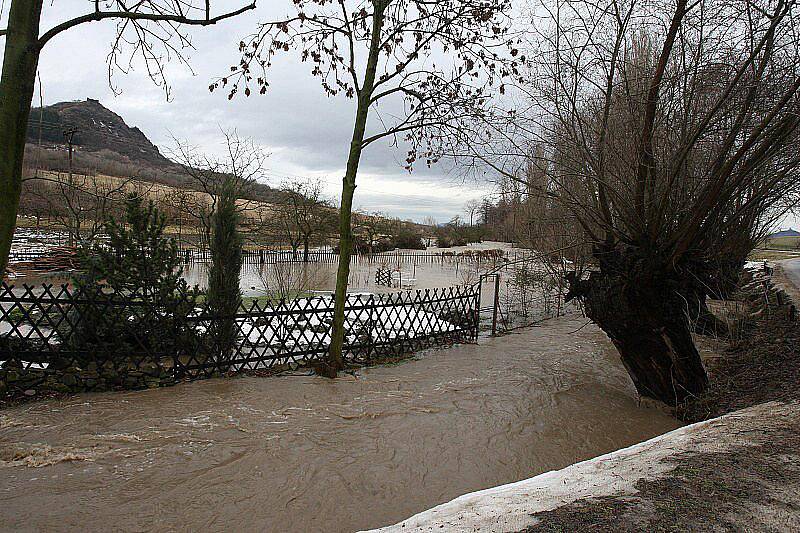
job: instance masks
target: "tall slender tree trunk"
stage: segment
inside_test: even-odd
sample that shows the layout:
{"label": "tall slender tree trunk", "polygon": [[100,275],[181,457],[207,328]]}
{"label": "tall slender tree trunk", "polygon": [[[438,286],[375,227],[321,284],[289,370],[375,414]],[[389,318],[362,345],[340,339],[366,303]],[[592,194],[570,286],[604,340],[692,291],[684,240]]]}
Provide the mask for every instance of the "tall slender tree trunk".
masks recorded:
{"label": "tall slender tree trunk", "polygon": [[331,343],[326,364],[321,373],[333,378],[344,366],[343,353],[345,308],[353,245],[352,224],[352,211],[353,197],[356,186],[356,177],[362,151],[369,109],[373,92],[380,49],[381,35],[386,4],[385,0],[379,0],[374,3],[374,11],[370,47],[364,80],[358,95],[356,116],[345,175],[343,179],[343,184],[339,217],[339,257],[334,300],[334,313]]}
{"label": "tall slender tree trunk", "polygon": [[12,0],[8,22],[0,87],[0,278],[5,273],[16,223],[21,192],[23,160],[27,127],[39,58],[38,35],[43,0]]}
{"label": "tall slender tree trunk", "polygon": [[303,242],[304,248],[303,257],[303,261],[304,263],[308,263],[309,259],[309,248],[310,244],[309,241],[309,237],[305,236]]}

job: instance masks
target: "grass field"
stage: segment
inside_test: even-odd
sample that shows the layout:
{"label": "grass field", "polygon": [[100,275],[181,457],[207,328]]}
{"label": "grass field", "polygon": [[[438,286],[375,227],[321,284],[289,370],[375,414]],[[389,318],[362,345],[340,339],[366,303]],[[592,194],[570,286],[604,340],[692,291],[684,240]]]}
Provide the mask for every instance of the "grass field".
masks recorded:
{"label": "grass field", "polygon": [[769,238],[766,240],[764,248],[772,249],[793,250],[800,252],[800,237],[785,236],[787,237],[781,237]]}
{"label": "grass field", "polygon": [[[167,185],[132,179],[99,174],[94,176],[87,176],[75,174],[74,179],[78,188],[84,188],[87,192],[106,191],[116,191],[122,193],[134,192],[162,206],[169,205],[175,206],[183,204],[189,208],[199,206],[207,206],[211,204],[211,197],[203,192],[174,187]],[[237,202],[241,209],[244,217],[251,218],[256,218],[259,210],[262,214],[274,210],[274,205],[269,203],[254,200],[240,199]],[[40,176],[54,182],[66,182],[68,175],[62,172],[44,171],[39,171]]]}
{"label": "grass field", "polygon": [[748,259],[754,261],[774,261],[793,258],[800,257],[800,237],[794,237],[789,236],[781,237],[769,238],[761,245],[749,255]]}

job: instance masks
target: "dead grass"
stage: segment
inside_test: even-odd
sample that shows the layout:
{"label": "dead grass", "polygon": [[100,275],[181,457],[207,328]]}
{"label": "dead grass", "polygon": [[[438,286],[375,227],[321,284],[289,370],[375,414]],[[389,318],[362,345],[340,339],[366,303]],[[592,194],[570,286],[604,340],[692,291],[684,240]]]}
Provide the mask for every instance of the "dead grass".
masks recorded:
{"label": "dead grass", "polygon": [[588,499],[535,515],[540,522],[524,531],[532,532],[614,531],[618,532],[733,531],[796,531],[800,526],[800,467],[798,463],[800,446],[800,425],[794,420],[772,433],[770,442],[754,446],[742,446],[720,453],[708,452],[679,454],[669,460],[675,467],[666,478],[640,480],[635,486],[637,493],[632,496],[616,496]]}
{"label": "dead grass", "polygon": [[748,260],[753,261],[777,261],[799,257],[800,257],[800,251],[780,250],[774,250],[756,249],[748,256]]}
{"label": "dead grass", "polygon": [[677,416],[686,422],[695,422],[719,416],[729,412],[772,400],[787,401],[800,398],[800,328],[796,322],[788,322],[780,315],[774,314],[759,320],[740,335],[739,340],[734,342],[713,360],[707,362],[710,376],[710,387],[704,395],[689,402],[678,410]]}

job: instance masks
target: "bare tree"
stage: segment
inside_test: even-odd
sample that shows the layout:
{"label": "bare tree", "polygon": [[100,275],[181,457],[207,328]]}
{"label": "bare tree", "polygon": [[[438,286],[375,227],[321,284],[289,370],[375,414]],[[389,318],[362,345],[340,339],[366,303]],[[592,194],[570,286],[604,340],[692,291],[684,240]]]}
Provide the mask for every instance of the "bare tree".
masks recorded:
{"label": "bare tree", "polygon": [[182,198],[188,202],[188,215],[194,218],[201,230],[200,244],[202,250],[208,249],[211,237],[212,222],[220,195],[224,193],[231,195],[238,199],[236,206],[239,217],[244,225],[249,214],[260,209],[261,204],[251,199],[255,182],[263,179],[264,169],[268,155],[251,140],[242,138],[234,131],[222,131],[224,146],[224,155],[220,157],[201,152],[198,148],[185,141],[176,140],[171,156],[182,168],[194,187],[203,194]]}
{"label": "bare tree", "polygon": [[[86,23],[108,20],[117,20],[117,30],[108,59],[109,78],[116,70],[123,70],[137,56],[143,60],[152,79],[166,88],[164,73],[165,62],[172,58],[185,59],[182,50],[192,45],[182,28],[186,26],[209,26],[255,8],[255,3],[217,15],[211,13],[210,0],[196,7],[188,0],[146,0],[130,3],[119,0],[86,2],[90,9],[86,14],[65,21],[40,34],[40,20],[44,2],[40,0],[11,0],[7,29],[0,29],[0,37],[5,37],[5,46],[0,91],[0,199],[0,273],[5,271],[15,226],[21,191],[23,162],[27,127],[40,53],[46,44],[58,34]],[[130,60],[122,59],[127,49],[131,54]]]}
{"label": "bare tree", "polygon": [[194,218],[192,214],[197,206],[197,192],[179,188],[171,188],[165,196],[160,200],[164,207],[163,210],[167,217],[170,224],[176,226],[177,230],[177,241],[182,247],[187,241],[189,235],[184,230],[187,223]]}
{"label": "bare tree", "polygon": [[32,201],[44,207],[44,212],[50,227],[61,229],[67,234],[67,245],[73,246],[83,243],[91,243],[96,237],[104,232],[104,224],[123,205],[127,195],[133,193],[141,197],[147,194],[146,190],[135,190],[132,179],[116,180],[94,175],[50,173],[44,173],[24,179],[24,201]]}
{"label": "bare tree", "polygon": [[[241,43],[242,59],[230,75],[213,84],[210,89],[229,86],[229,98],[241,91],[248,97],[253,86],[263,94],[268,86],[266,70],[272,65],[277,54],[295,49],[300,50],[301,60],[313,63],[313,74],[320,78],[323,89],[330,97],[339,94],[356,99],[355,120],[342,191],[339,222],[340,246],[332,337],[326,372],[335,375],[343,366],[344,312],[352,246],[352,204],[360,158],[365,147],[384,138],[407,141],[411,145],[406,162],[409,168],[420,158],[430,165],[438,159],[437,146],[443,131],[459,128],[467,118],[481,113],[488,89],[498,77],[516,72],[516,48],[508,36],[510,1],[488,2],[481,0],[444,0],[436,2],[425,0],[296,0],[294,13],[281,22],[261,25],[255,34]],[[369,111],[380,104],[401,111],[380,116],[380,124],[368,124]],[[508,63],[501,62],[503,51],[509,51]],[[448,58],[439,62],[440,53]]]}
{"label": "bare tree", "polygon": [[274,205],[274,211],[270,213],[270,218],[278,236],[290,244],[294,253],[302,246],[303,250],[303,262],[309,262],[309,247],[315,240],[319,242],[332,233],[335,226],[336,212],[331,203],[324,197],[322,183],[318,180],[306,180],[296,179],[285,182],[281,187],[284,197],[281,201]]}
{"label": "bare tree", "polygon": [[569,211],[587,243],[591,244],[596,268],[587,278],[571,276],[571,296],[583,300],[587,313],[613,340],[639,392],[673,405],[705,390],[708,381],[689,330],[690,318],[703,311],[706,297],[719,284],[728,265],[739,266],[759,235],[799,199],[800,189],[798,130],[800,123],[800,66],[797,0],[674,0],[629,0],[577,1],[551,0],[538,12],[530,40],[531,82],[517,88],[526,105],[505,125],[485,124],[501,142],[470,145],[472,158],[515,181],[536,147],[541,149],[535,159],[548,177],[537,193]]}
{"label": "bare tree", "polygon": [[369,213],[362,211],[355,211],[353,218],[353,229],[354,235],[362,237],[367,249],[366,251],[370,254],[374,253],[375,247],[379,242],[381,238],[386,236],[388,232],[387,216],[380,212]]}
{"label": "bare tree", "polygon": [[480,204],[477,200],[473,199],[465,203],[464,209],[466,214],[469,216],[469,225],[474,227],[475,221],[475,216],[479,213],[480,209]]}

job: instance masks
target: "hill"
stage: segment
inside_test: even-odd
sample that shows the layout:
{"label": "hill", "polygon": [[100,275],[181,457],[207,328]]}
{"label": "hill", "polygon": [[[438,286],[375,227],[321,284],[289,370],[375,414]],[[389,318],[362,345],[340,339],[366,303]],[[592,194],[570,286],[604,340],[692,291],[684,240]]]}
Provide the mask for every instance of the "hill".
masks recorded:
{"label": "hill", "polygon": [[[195,189],[199,186],[183,171],[182,167],[164,156],[139,128],[128,125],[123,118],[101,104],[98,100],[88,98],[84,101],[62,102],[40,108],[32,108],[27,130],[26,163],[27,168],[59,172],[67,171],[68,161],[64,131],[69,128],[76,128],[73,138],[73,169],[76,173],[114,176],[186,189]],[[266,184],[258,183],[252,189],[251,200],[273,203],[282,199],[284,195]]]}
{"label": "hill", "polygon": [[64,129],[76,128],[72,143],[80,150],[91,153],[113,152],[133,162],[168,171],[176,171],[176,165],[161,154],[158,148],[136,127],[129,127],[121,117],[93,99],[83,101],[63,102],[41,108],[32,108],[27,131],[27,139],[29,143],[55,148],[65,146]]}
{"label": "hill", "polygon": [[791,237],[800,237],[800,232],[793,229],[786,229],[788,230],[783,230],[769,235],[768,238]]}

